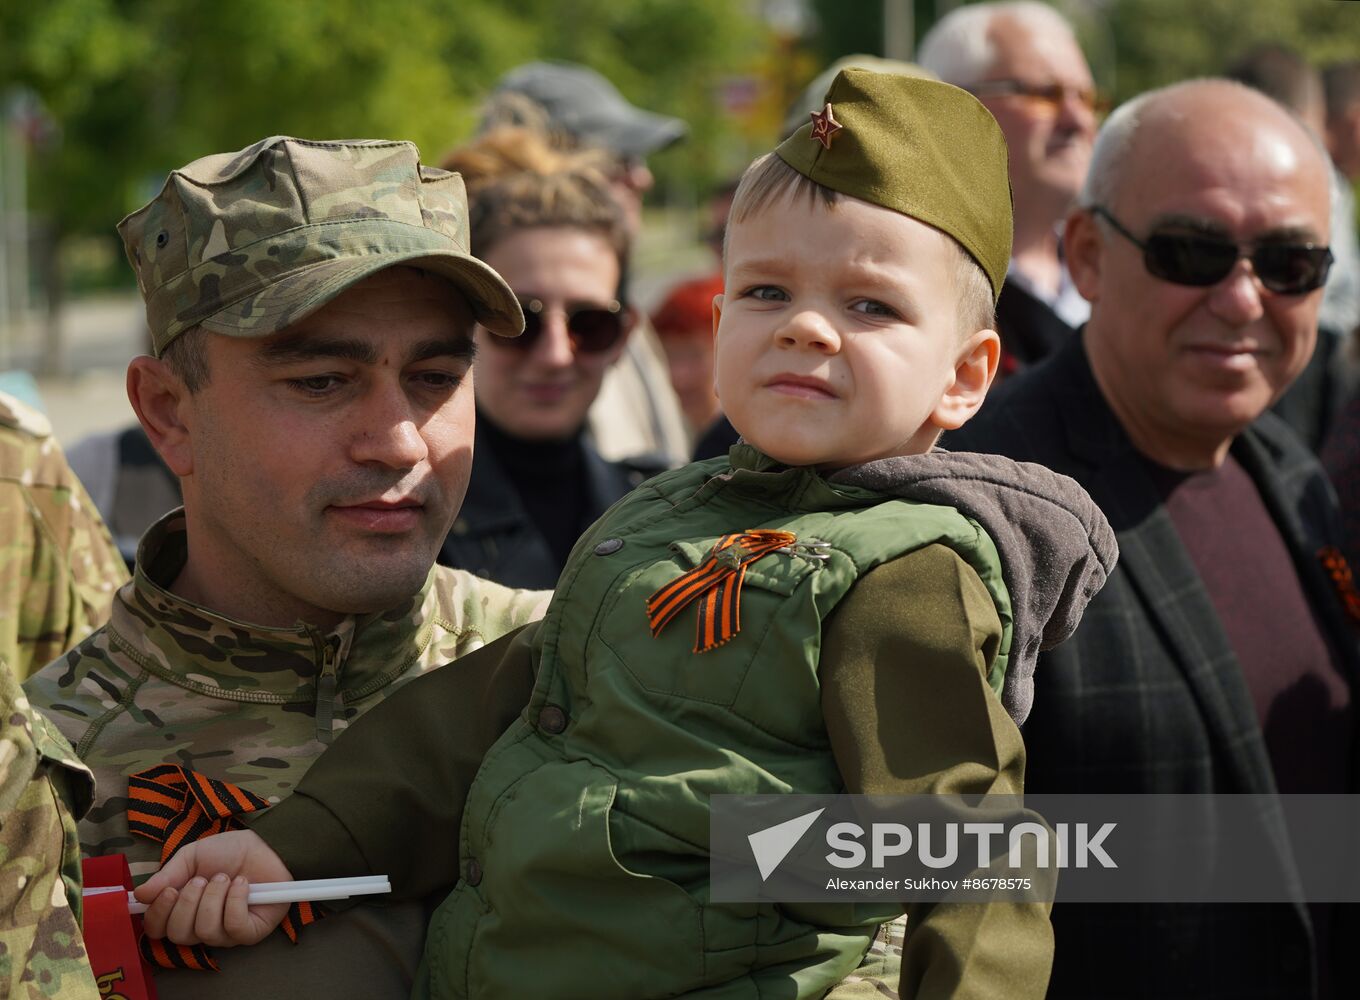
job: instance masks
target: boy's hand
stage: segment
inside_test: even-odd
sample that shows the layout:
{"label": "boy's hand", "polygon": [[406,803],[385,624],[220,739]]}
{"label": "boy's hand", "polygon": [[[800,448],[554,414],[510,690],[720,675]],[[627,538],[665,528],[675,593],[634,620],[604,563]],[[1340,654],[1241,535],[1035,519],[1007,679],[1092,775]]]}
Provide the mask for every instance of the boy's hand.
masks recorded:
{"label": "boy's hand", "polygon": [[287,903],[249,907],[246,902],[250,883],[290,881],[293,876],[266,842],[251,830],[226,832],[183,846],[162,869],[133,891],[137,899],[150,905],[144,917],[145,933],[154,938],[165,938],[182,945],[202,944],[220,947],[257,943],[281,923],[289,908]]}

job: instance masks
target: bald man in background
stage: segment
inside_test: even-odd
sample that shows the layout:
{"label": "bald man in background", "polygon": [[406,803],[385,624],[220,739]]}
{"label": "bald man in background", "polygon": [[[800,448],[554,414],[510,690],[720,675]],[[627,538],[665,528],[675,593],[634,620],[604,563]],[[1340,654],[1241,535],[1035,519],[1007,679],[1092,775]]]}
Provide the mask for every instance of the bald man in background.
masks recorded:
{"label": "bald man in background", "polygon": [[[1314,136],[1275,102],[1237,83],[1193,81],[1143,95],[1118,109],[1101,129],[1080,206],[1067,219],[1064,242],[1074,283],[1091,303],[1091,321],[1047,363],[1014,377],[948,446],[1039,462],[1078,480],[1109,517],[1120,545],[1121,560],[1070,641],[1039,659],[1034,710],[1025,726],[1028,793],[1257,794],[1274,803],[1257,824],[1231,834],[1266,846],[1279,872],[1293,871],[1292,848],[1276,793],[1350,793],[1356,790],[1354,691],[1360,663],[1355,620],[1348,618],[1335,573],[1326,569],[1340,539],[1335,500],[1312,454],[1268,409],[1309,361],[1329,262],[1329,165]],[[1268,904],[1057,904],[1053,912],[1057,948],[1050,998],[1309,998],[1356,995],[1353,953],[1354,919],[1349,910],[1294,901]]]}

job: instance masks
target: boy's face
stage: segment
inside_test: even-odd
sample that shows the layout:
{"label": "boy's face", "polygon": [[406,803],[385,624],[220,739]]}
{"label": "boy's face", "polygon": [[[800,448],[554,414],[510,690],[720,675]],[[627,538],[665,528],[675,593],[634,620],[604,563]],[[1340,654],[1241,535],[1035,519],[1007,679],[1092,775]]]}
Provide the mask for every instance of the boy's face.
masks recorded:
{"label": "boy's face", "polygon": [[786,199],[729,229],[725,293],[715,304],[717,331],[715,383],[724,412],[746,440],[783,464],[843,467],[881,458],[928,452],[941,430],[960,427],[981,404],[996,369],[999,341],[994,331],[960,331],[958,301],[959,250],[950,237],[903,214],[845,196],[833,207]]}

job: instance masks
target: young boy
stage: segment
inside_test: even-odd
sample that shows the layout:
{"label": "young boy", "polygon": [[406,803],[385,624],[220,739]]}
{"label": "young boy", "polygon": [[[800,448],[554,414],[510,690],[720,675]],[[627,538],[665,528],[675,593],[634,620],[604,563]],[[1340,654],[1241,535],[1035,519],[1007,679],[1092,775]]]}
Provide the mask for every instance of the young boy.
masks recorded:
{"label": "young boy", "polygon": [[[931,450],[941,431],[962,425],[981,405],[998,363],[991,313],[1009,260],[1011,223],[1004,140],[990,115],[966,92],[933,82],[849,69],[836,78],[815,120],[747,171],[735,200],[726,251],[726,293],[715,303],[718,396],[744,441],[727,457],[663,474],[620,501],[575,546],[545,621],[409,686],[358,724],[317,763],[294,795],[253,825],[283,860],[248,831],[190,845],[137,892],[153,902],[146,928],[190,944],[257,941],[281,916],[277,908],[245,908],[245,884],[214,872],[267,880],[383,871],[406,896],[455,887],[431,919],[417,997],[819,997],[856,968],[885,912],[856,927],[833,926],[815,907],[725,906],[708,901],[708,797],[718,793],[1018,793],[1024,753],[1016,723],[1027,712],[1036,653],[1068,635],[1115,558],[1109,526],[1075,483],[1034,467]],[[1041,997],[1053,949],[1045,905],[913,905],[900,978],[904,997]],[[466,747],[504,725],[505,690],[528,691],[528,704],[480,762]]]}

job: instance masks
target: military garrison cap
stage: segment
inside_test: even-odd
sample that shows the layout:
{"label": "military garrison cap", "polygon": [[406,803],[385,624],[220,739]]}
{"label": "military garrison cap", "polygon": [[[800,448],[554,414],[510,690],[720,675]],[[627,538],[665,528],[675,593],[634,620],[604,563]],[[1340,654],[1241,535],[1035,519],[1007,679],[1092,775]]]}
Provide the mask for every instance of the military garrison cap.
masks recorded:
{"label": "military garrison cap", "polygon": [[929,224],[956,239],[981,266],[999,297],[1011,254],[1013,220],[1005,139],[993,117],[973,95],[945,83],[859,69],[843,69],[831,83],[822,110],[775,149],[778,156],[809,179],[826,187],[899,212]]}
{"label": "military garrison cap", "polygon": [[157,197],[117,226],[143,295],[156,356],[179,334],[195,325],[224,335],[254,337],[274,334],[307,316],[362,279],[393,265],[410,264],[449,280],[463,292],[479,322],[494,333],[516,337],[524,327],[521,309],[511,290],[495,271],[470,255],[466,192],[460,175],[421,165],[417,148],[410,142],[372,140],[309,141],[276,135],[237,152],[207,156],[171,173]]}

